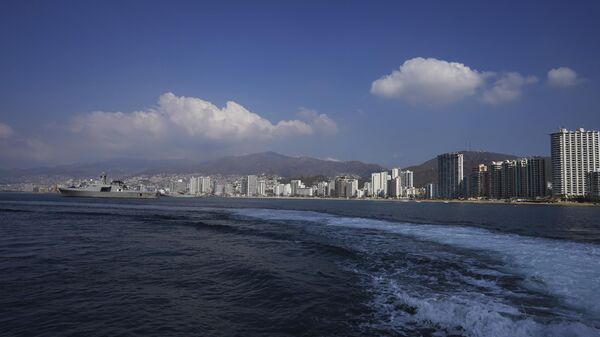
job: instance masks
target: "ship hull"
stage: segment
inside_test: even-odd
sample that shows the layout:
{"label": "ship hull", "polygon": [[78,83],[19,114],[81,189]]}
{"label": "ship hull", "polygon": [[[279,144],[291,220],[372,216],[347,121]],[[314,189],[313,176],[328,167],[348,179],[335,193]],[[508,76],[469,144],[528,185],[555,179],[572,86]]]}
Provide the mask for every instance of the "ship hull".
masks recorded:
{"label": "ship hull", "polygon": [[112,192],[113,191],[104,192],[67,189],[59,188],[59,192],[64,196],[69,197],[78,197],[101,198],[117,198],[140,199],[152,199],[157,198],[157,192],[130,191]]}

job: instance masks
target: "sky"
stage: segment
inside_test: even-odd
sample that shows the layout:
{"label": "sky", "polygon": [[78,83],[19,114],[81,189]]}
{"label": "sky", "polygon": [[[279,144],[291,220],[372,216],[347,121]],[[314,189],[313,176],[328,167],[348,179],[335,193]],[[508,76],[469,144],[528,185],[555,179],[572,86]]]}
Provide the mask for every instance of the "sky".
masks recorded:
{"label": "sky", "polygon": [[271,151],[289,155],[371,162],[390,167],[417,164],[441,153],[464,150],[480,150],[527,156],[549,154],[549,134],[559,127],[600,129],[600,19],[600,1],[412,1],[304,1],[1,1],[0,12],[0,167],[36,167],[124,158],[209,160],[217,157]]}

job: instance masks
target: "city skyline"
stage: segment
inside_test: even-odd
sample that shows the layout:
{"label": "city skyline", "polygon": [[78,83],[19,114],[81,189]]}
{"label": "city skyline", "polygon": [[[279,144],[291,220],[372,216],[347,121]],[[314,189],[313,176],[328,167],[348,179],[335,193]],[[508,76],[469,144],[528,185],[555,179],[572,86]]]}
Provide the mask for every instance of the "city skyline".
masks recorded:
{"label": "city skyline", "polygon": [[[192,173],[155,173],[141,172],[130,176],[124,180],[115,180],[108,184],[106,173],[102,173],[99,180],[85,178],[77,183],[71,178],[66,182],[36,185],[28,181],[0,185],[0,190],[49,192],[58,189],[62,194],[107,192],[114,188],[137,197],[155,197],[159,195],[221,196],[272,197],[313,197],[418,199],[503,200],[556,202],[562,200],[597,201],[600,182],[600,131],[580,129],[572,131],[563,128],[551,135],[551,158],[536,156],[529,157],[496,159],[479,157],[465,166],[464,153],[454,152],[439,154],[432,162],[437,161],[437,166],[424,169],[437,172],[437,179],[422,181],[419,187],[414,185],[415,174],[413,170],[396,167],[389,169],[373,166],[378,171],[370,173],[370,181],[362,174],[337,172],[328,176],[321,172],[311,177],[303,170],[299,176],[263,172],[247,175],[217,173],[217,179]],[[272,158],[291,158],[274,153],[265,153]],[[280,183],[279,179],[290,179],[288,184]],[[312,182],[305,186],[302,179],[307,179]],[[230,157],[235,162],[242,157]],[[148,189],[147,183],[155,183]],[[138,187],[129,188],[129,184]],[[545,165],[548,159],[550,166]]]}
{"label": "city skyline", "polygon": [[[168,8],[157,3],[102,4],[90,11],[74,1],[49,4],[3,4],[0,42],[9,47],[0,57],[0,67],[5,79],[0,85],[0,160],[2,168],[50,166],[67,163],[91,163],[114,158],[191,159],[203,161],[225,156],[271,151],[292,155],[341,160],[358,160],[390,167],[405,167],[421,163],[440,153],[473,149],[520,156],[549,155],[549,135],[560,127],[600,129],[598,82],[600,71],[594,61],[600,54],[594,34],[599,24],[595,22],[600,6],[593,2],[567,6],[545,3],[481,4],[477,2],[413,4],[343,2],[292,4],[271,3],[201,4],[182,2]],[[501,24],[510,18],[511,25]]]}

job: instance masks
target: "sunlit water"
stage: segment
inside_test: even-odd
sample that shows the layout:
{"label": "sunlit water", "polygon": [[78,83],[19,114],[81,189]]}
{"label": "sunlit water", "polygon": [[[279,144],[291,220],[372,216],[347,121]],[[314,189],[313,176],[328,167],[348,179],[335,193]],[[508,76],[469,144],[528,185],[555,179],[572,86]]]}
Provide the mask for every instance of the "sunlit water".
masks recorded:
{"label": "sunlit water", "polygon": [[600,208],[576,207],[480,205],[347,201],[196,199],[162,199],[155,201],[125,201],[86,199],[67,199],[56,196],[1,194],[0,199],[0,326],[3,335],[118,335],[285,336],[600,336]]}

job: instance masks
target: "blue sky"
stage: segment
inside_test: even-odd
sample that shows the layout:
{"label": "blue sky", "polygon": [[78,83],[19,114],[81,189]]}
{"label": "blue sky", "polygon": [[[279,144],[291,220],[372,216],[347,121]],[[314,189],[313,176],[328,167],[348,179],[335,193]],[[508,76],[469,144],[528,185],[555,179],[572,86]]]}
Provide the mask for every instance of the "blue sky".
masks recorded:
{"label": "blue sky", "polygon": [[522,155],[548,155],[550,133],[558,127],[599,129],[600,27],[600,2],[503,2],[294,1],[223,1],[208,3],[196,1],[105,1],[5,1],[0,4],[0,99],[0,166],[34,166],[122,157],[211,159],[218,156],[272,150],[286,154],[375,162],[392,167],[419,163],[440,153],[465,149],[484,150]]}

